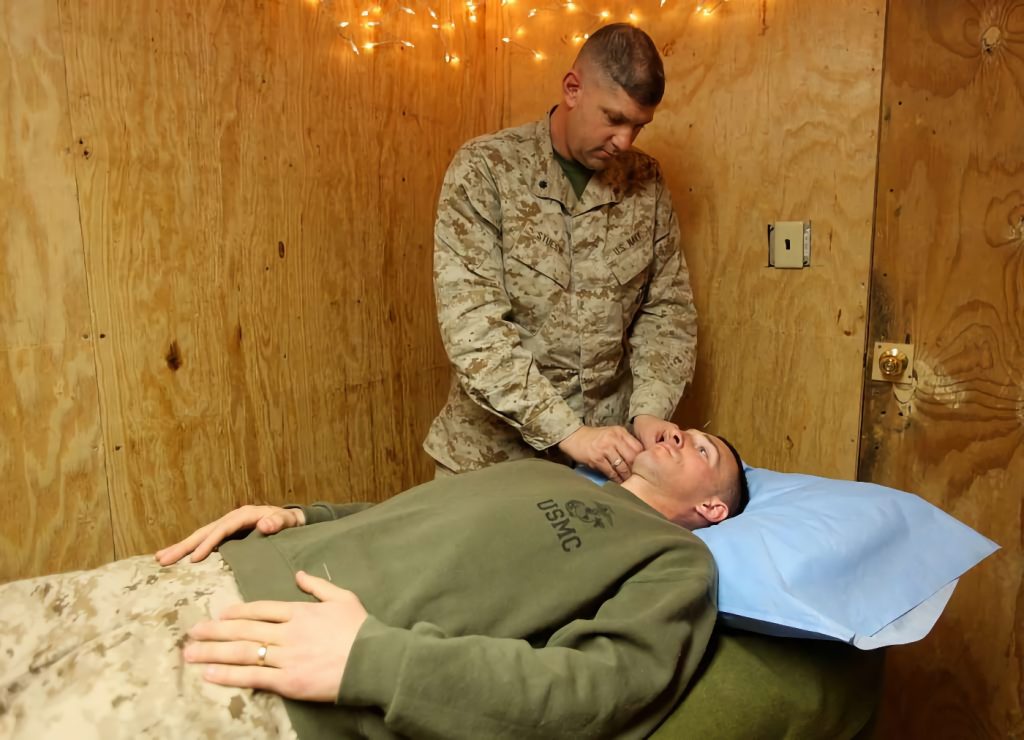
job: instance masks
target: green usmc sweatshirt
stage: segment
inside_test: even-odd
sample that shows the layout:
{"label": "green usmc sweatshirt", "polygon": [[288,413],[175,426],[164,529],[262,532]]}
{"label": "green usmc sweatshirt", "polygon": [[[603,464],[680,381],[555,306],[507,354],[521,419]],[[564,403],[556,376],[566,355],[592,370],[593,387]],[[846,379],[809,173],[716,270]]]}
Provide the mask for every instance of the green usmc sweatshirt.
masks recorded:
{"label": "green usmc sweatshirt", "polygon": [[678,702],[703,653],[715,622],[713,558],[702,542],[614,483],[599,486],[560,464],[525,459],[430,482],[372,507],[316,505],[304,508],[309,525],[266,537],[256,533],[221,547],[246,599],[312,600],[294,584],[294,573],[303,568],[357,594],[371,615],[358,634],[334,705],[288,701],[288,710],[299,737],[526,738],[642,737],[650,733]]}

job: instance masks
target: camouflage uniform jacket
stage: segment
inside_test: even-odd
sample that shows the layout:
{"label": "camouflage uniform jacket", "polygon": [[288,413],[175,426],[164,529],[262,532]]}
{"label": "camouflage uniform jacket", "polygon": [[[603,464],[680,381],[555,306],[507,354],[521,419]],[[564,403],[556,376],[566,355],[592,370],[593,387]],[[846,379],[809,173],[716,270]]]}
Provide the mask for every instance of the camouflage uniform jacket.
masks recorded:
{"label": "camouflage uniform jacket", "polygon": [[640,413],[669,418],[695,368],[696,314],[672,203],[655,159],[635,150],[620,155],[603,171],[594,174],[579,200],[553,155],[548,116],[540,121],[471,140],[458,150],[443,181],[435,229],[434,282],[441,336],[454,369],[448,400],[430,428],[423,448],[437,461],[459,473],[505,460],[532,456],[560,442],[583,424],[597,426],[625,424]]}

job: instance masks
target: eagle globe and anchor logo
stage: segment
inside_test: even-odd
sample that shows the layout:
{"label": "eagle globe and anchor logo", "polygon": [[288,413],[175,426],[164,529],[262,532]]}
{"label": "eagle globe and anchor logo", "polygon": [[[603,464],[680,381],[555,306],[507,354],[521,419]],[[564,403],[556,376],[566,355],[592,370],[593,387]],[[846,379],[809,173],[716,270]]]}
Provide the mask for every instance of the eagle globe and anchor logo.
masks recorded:
{"label": "eagle globe and anchor logo", "polygon": [[570,500],[562,506],[552,499],[547,499],[536,504],[538,509],[542,511],[557,537],[563,551],[570,552],[579,549],[583,546],[582,534],[576,529],[578,525],[584,532],[583,523],[594,529],[608,529],[614,525],[614,512],[608,505],[596,502],[590,504],[576,499]]}

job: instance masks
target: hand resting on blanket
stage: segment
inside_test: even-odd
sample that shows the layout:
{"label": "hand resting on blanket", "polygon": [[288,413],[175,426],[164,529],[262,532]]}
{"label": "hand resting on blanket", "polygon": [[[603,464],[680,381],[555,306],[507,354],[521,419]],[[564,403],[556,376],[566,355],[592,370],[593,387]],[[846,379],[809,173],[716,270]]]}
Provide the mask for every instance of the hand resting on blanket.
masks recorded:
{"label": "hand resting on blanket", "polygon": [[191,562],[198,562],[204,559],[229,536],[237,532],[255,528],[267,536],[291,527],[304,526],[305,516],[301,509],[263,505],[259,506],[247,505],[234,510],[211,523],[197,530],[183,540],[156,552],[155,557],[160,564],[166,566],[177,562],[191,552]]}
{"label": "hand resting on blanket", "polygon": [[[205,663],[204,678],[212,683],[237,687],[267,690],[292,699],[333,703],[337,698],[342,679],[352,647],[360,628],[367,617],[367,612],[356,594],[299,570],[295,581],[301,589],[319,599],[318,603],[262,601],[235,604],[225,609],[216,620],[204,621],[194,626],[188,633],[193,642],[184,647],[184,659],[190,663]],[[266,648],[263,664],[255,664],[253,659],[261,646]]]}
{"label": "hand resting on blanket", "polygon": [[[367,613],[357,595],[299,570],[295,581],[301,589],[319,599],[318,603],[260,601],[230,605],[215,619],[198,623],[188,633],[191,641],[183,651],[186,662],[207,664],[203,675],[208,682],[230,686],[267,690],[292,699],[332,702],[336,699],[352,645]],[[231,534],[254,528],[267,535],[306,524],[302,509],[249,505],[241,507],[198,529],[183,540],[157,552],[155,558],[163,566],[174,564],[191,553],[191,562],[202,561]],[[254,664],[253,657],[261,646],[267,647],[262,665]],[[323,635],[322,639],[309,641],[309,634]]]}

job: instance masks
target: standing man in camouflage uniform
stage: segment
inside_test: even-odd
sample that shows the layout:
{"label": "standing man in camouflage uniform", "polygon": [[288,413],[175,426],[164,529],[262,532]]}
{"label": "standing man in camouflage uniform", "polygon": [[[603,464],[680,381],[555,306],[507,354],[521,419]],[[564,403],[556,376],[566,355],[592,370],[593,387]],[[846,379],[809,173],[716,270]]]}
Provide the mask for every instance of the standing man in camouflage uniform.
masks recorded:
{"label": "standing man in camouflage uniform", "polygon": [[434,277],[441,335],[454,369],[448,401],[431,426],[423,448],[438,462],[438,471],[464,472],[505,460],[540,455],[573,459],[619,482],[628,477],[635,454],[679,429],[668,420],[692,375],[695,363],[696,315],[672,203],[656,160],[631,148],[636,137],[651,120],[664,92],[664,70],[658,51],[646,33],[625,23],[602,27],[588,39],[562,83],[563,101],[540,121],[471,140],[456,153],[442,186],[435,232]]}

